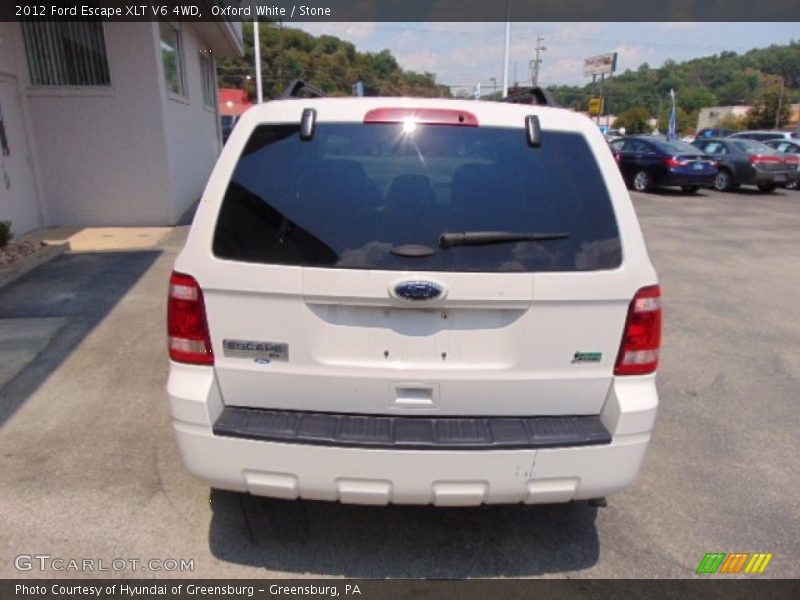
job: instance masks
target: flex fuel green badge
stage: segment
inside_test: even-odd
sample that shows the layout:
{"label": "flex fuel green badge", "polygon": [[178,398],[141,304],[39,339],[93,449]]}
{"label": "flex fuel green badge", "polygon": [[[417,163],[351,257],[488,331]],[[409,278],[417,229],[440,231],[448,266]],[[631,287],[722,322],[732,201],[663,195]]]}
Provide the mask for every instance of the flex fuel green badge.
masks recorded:
{"label": "flex fuel green badge", "polygon": [[602,352],[584,352],[576,351],[571,362],[574,364],[577,363],[597,363],[601,362],[602,358]]}

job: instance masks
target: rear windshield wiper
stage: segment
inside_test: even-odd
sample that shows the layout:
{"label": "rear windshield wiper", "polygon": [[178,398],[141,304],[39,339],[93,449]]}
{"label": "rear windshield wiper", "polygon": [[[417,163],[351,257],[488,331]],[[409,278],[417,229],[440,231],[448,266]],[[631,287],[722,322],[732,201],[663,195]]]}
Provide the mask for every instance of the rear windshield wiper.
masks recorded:
{"label": "rear windshield wiper", "polygon": [[439,236],[439,246],[444,249],[460,246],[477,246],[528,241],[545,241],[565,239],[569,237],[569,233],[564,232],[556,233],[534,233],[495,231],[468,231],[470,232],[448,233],[444,233]]}

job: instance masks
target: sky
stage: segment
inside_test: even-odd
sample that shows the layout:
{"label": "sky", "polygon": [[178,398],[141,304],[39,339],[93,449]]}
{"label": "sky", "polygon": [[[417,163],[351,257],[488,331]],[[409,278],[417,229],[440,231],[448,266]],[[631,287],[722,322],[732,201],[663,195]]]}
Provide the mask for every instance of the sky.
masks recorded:
{"label": "sky", "polygon": [[[618,52],[618,74],[646,62],[652,67],[658,67],[666,60],[682,61],[727,51],[742,53],[752,48],[787,43],[792,39],[800,41],[800,23],[694,23],[690,22],[632,23],[602,23],[592,22],[550,23],[511,23],[509,83],[513,85],[516,62],[516,81],[530,84],[529,62],[533,59],[537,35],[544,39],[539,85],[584,84],[591,80],[582,74],[583,58],[611,52]],[[491,91],[495,80],[498,87],[502,86],[505,23],[458,23],[454,22],[392,23],[353,23],[329,22],[291,24],[315,35],[330,34],[352,43],[361,51],[377,52],[385,48],[389,49],[404,69],[436,73],[438,83],[472,88],[480,81],[482,92]]]}

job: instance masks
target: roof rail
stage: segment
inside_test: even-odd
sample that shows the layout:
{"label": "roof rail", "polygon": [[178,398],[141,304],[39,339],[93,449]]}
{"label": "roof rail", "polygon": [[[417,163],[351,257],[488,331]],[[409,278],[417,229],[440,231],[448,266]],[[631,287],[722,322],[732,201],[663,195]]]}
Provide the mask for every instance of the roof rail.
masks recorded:
{"label": "roof rail", "polygon": [[281,99],[298,98],[301,96],[301,92],[307,91],[310,96],[315,97],[327,97],[327,94],[318,88],[300,79],[295,79],[284,91],[280,97]]}
{"label": "roof rail", "polygon": [[540,87],[517,87],[515,88],[510,88],[507,96],[501,100],[504,102],[523,104],[531,104],[556,107],[559,106],[549,91]]}

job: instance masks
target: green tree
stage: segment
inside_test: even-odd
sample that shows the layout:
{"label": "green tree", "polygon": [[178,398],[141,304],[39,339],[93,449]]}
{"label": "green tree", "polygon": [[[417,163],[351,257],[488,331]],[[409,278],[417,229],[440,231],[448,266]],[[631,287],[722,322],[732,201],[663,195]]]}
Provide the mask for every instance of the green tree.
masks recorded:
{"label": "green tree", "polygon": [[747,128],[747,117],[739,117],[733,114],[729,114],[719,119],[717,126],[721,128],[730,129],[736,131],[741,131]]}
{"label": "green tree", "polygon": [[[401,95],[437,97],[450,95],[449,87],[437,85],[433,73],[420,73],[402,69],[389,50],[373,53],[358,52],[353,44],[330,35],[314,36],[303,31],[267,21],[261,23],[260,31],[263,87],[264,98],[278,97],[294,79],[302,79],[322,89],[331,96],[346,96],[352,94],[352,85],[362,80],[367,95]],[[252,23],[246,21],[243,25],[244,56],[236,59],[219,59],[218,64],[218,77],[221,87],[231,87],[247,90],[252,98],[255,94],[255,54]]]}
{"label": "green tree", "polygon": [[[607,109],[618,115],[634,107],[646,107],[653,113],[658,112],[660,99],[663,111],[670,88],[674,88],[678,96],[678,106],[688,115],[689,123],[693,123],[700,109],[712,106],[774,103],[774,99],[766,98],[782,77],[785,82],[784,101],[787,105],[800,101],[800,43],[793,41],[787,45],[756,49],[740,54],[731,51],[681,62],[667,61],[658,69],[644,63],[635,69],[630,69],[604,82],[603,86]],[[550,88],[559,104],[584,111],[589,98],[596,93],[591,83],[581,86],[555,86]],[[760,121],[767,120],[760,113],[771,110],[763,107],[757,111]],[[776,104],[772,109],[772,126],[775,119]],[[786,122],[782,114],[781,121]]]}
{"label": "green tree", "polygon": [[618,129],[624,127],[627,134],[632,134],[649,133],[651,129],[649,122],[651,115],[647,109],[639,106],[630,108],[619,115],[614,123],[614,127]]}
{"label": "green tree", "polygon": [[[752,129],[771,128],[788,122],[790,114],[790,110],[789,103],[781,99],[782,91],[780,87],[772,87],[759,95],[755,102],[753,108],[747,113],[746,120],[747,127]],[[779,109],[780,104],[780,115],[778,115]]]}

